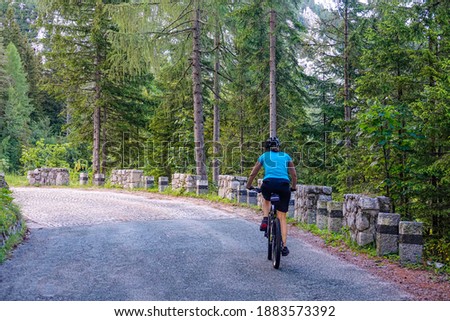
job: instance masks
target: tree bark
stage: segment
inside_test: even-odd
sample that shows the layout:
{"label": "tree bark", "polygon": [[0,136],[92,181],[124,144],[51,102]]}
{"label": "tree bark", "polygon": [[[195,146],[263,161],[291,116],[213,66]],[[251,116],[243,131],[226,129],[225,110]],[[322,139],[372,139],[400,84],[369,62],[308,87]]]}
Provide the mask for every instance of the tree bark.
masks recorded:
{"label": "tree bark", "polygon": [[276,11],[272,9],[270,13],[270,59],[269,63],[270,67],[270,125],[270,137],[274,137],[277,136],[277,121],[276,88]]}
{"label": "tree bark", "polygon": [[198,1],[195,1],[194,17],[193,24],[193,41],[192,64],[193,91],[194,111],[194,133],[195,151],[196,173],[203,180],[207,179],[204,148],[204,135],[203,112],[203,102],[201,81],[200,48],[200,10]]}
{"label": "tree bark", "polygon": [[[99,46],[97,43],[94,44],[96,53],[94,63],[95,70],[94,77],[94,100],[93,102],[94,106],[93,121],[93,165],[92,163],[93,170],[93,174],[99,174],[101,169],[100,166],[101,140],[101,99],[102,91],[101,84],[102,76],[101,71],[102,57]],[[97,1],[95,11],[96,9],[96,14],[101,14],[102,10],[102,5],[101,1]]]}
{"label": "tree bark", "polygon": [[[349,68],[349,32],[348,28],[349,24],[348,10],[348,0],[345,0],[344,3],[344,110],[345,132],[345,142],[347,163],[350,161],[350,150],[351,146],[350,131],[350,127],[349,123],[351,120],[351,108],[349,104],[350,98],[350,91]],[[351,176],[347,176],[347,187],[350,188],[353,184],[353,180]]]}
{"label": "tree bark", "polygon": [[219,175],[220,172],[218,156],[220,152],[219,139],[220,141],[220,113],[219,109],[220,95],[219,96],[220,90],[219,76],[220,64],[219,56],[220,40],[219,25],[218,21],[218,17],[216,15],[216,29],[215,36],[214,45],[216,52],[215,56],[214,75],[214,95],[215,99],[214,104],[214,110],[213,141],[213,169],[212,178],[214,183],[218,183]]}

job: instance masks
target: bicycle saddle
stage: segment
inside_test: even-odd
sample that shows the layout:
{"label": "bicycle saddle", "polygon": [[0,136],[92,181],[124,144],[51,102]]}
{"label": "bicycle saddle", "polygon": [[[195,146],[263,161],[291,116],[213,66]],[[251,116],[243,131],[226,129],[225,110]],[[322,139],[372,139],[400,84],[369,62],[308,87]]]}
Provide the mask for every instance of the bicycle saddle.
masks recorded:
{"label": "bicycle saddle", "polygon": [[274,193],[271,195],[270,201],[273,202],[278,202],[280,199],[279,195],[278,195]]}

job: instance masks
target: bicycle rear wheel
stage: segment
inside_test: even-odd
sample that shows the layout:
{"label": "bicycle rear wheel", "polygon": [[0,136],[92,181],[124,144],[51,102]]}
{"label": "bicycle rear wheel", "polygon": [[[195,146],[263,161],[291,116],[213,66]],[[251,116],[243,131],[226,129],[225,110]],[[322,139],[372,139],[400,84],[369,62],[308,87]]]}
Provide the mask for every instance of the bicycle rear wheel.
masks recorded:
{"label": "bicycle rear wheel", "polygon": [[281,255],[282,239],[280,222],[278,218],[277,218],[273,221],[272,228],[272,262],[274,269],[278,269],[280,265]]}

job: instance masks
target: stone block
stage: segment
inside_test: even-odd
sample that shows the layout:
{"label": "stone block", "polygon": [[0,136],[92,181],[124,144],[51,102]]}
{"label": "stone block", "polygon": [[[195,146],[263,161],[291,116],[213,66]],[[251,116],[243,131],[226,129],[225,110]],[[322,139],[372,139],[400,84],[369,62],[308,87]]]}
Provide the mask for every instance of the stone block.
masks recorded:
{"label": "stone block", "polygon": [[324,185],[322,190],[324,194],[328,195],[332,195],[332,187],[325,186]]}
{"label": "stone block", "polygon": [[165,190],[169,187],[169,178],[163,176],[158,178],[158,188],[159,192],[163,192]]}
{"label": "stone block", "polygon": [[196,191],[197,195],[199,195],[208,193],[208,180],[197,180],[196,183]]}
{"label": "stone block", "polygon": [[358,232],[357,231],[356,237],[356,241],[359,246],[364,246],[374,242],[374,236],[372,233]]}
{"label": "stone block", "polygon": [[398,226],[400,221],[400,215],[392,213],[379,213],[377,223],[376,233],[376,237],[377,255],[381,256],[393,253],[398,253],[398,238],[399,238],[398,234],[399,230]]}
{"label": "stone block", "polygon": [[392,208],[391,199],[387,197],[383,196],[378,196],[380,197],[377,197],[379,205],[379,211],[385,213],[390,213],[392,212]]}
{"label": "stone block", "polygon": [[291,218],[294,218],[295,206],[295,199],[296,198],[292,197],[289,202],[288,213],[287,211],[287,216]]}
{"label": "stone block", "polygon": [[79,181],[80,185],[86,185],[88,182],[88,173],[80,173],[79,177]]}
{"label": "stone block", "polygon": [[399,224],[399,247],[400,261],[403,263],[421,263],[422,259],[423,247],[423,240],[422,236],[423,224],[418,222],[411,222],[401,221]]}
{"label": "stone block", "polygon": [[105,184],[105,175],[100,173],[98,174],[94,174],[93,183],[93,185],[97,186],[101,186]]}
{"label": "stone block", "polygon": [[369,228],[370,226],[370,218],[367,213],[362,212],[358,212],[356,216],[356,226],[357,230],[362,231],[363,231]]}
{"label": "stone block", "polygon": [[361,197],[359,200],[358,204],[361,209],[375,210],[379,210],[379,203],[377,198]]}
{"label": "stone block", "polygon": [[143,177],[144,185],[143,183],[144,188],[149,189],[153,188],[154,186],[154,176],[145,176]]}
{"label": "stone block", "polygon": [[257,191],[249,190],[247,194],[247,204],[252,205],[257,205],[258,201],[257,199],[258,195]]}

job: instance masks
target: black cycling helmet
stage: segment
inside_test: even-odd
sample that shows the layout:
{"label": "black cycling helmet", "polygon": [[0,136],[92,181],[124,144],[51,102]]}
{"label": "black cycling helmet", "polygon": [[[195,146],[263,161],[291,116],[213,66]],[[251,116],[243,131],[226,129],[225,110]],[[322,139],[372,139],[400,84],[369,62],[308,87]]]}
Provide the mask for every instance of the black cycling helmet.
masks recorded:
{"label": "black cycling helmet", "polygon": [[266,148],[271,148],[276,147],[276,148],[280,147],[280,139],[279,141],[278,137],[270,137],[270,138],[266,140],[265,145]]}

